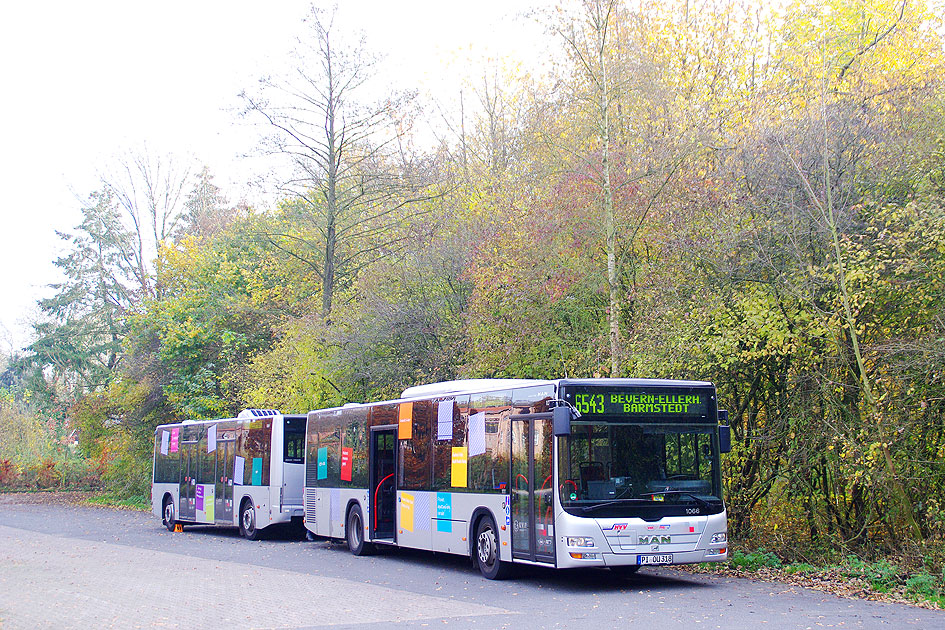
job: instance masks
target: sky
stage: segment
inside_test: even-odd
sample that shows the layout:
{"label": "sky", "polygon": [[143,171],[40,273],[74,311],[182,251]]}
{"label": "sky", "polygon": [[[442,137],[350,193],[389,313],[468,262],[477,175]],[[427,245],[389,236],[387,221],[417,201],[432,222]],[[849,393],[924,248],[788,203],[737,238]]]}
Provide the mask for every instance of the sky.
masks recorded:
{"label": "sky", "polygon": [[[67,251],[55,231],[68,232],[81,221],[81,205],[121,154],[144,150],[156,155],[172,155],[177,162],[207,165],[230,201],[253,197],[247,182],[266,166],[253,153],[260,129],[239,116],[239,92],[253,89],[261,76],[285,72],[311,2],[290,0],[265,3],[236,0],[169,0],[159,3],[95,0],[84,2],[39,1],[8,3],[0,12],[0,68],[4,90],[0,103],[0,270],[0,353],[10,355],[29,343],[29,324],[36,316],[36,300],[53,294],[48,285],[60,278],[52,261]],[[475,79],[488,60],[541,67],[540,28],[523,14],[537,3],[532,0],[478,0],[474,3],[433,0],[342,0],[336,22],[344,33],[364,32],[368,49],[384,57],[382,71],[393,85],[442,100],[453,100],[466,79]]]}

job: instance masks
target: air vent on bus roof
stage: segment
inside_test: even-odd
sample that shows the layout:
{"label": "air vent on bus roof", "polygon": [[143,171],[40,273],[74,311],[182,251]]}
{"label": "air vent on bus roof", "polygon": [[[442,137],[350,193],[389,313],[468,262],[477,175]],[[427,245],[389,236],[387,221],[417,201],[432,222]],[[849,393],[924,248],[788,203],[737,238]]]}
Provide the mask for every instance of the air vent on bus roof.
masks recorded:
{"label": "air vent on bus roof", "polygon": [[273,417],[279,414],[278,410],[260,409],[246,409],[241,411],[237,417],[239,419],[244,419],[256,417]]}

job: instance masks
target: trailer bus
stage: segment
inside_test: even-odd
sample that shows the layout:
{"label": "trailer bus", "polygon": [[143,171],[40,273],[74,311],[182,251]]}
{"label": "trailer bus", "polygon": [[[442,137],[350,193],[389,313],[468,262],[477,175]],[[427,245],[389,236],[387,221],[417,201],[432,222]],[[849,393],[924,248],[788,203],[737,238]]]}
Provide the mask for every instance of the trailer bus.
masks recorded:
{"label": "trailer bus", "polygon": [[185,524],[209,524],[238,526],[241,536],[255,541],[266,526],[294,521],[300,524],[303,516],[304,440],[306,415],[283,415],[274,410],[251,409],[242,411],[237,418],[186,422],[158,426],[155,431],[151,501],[153,512],[170,531]]}
{"label": "trailer bus", "polygon": [[728,414],[718,411],[715,386],[707,382],[635,379],[562,379],[556,380],[486,379],[439,383],[409,388],[397,400],[312,411],[307,417],[305,458],[304,525],[314,535],[345,540],[352,554],[363,555],[385,545],[467,555],[487,579],[504,578],[516,563],[558,568],[605,567],[628,575],[643,566],[723,561],[727,559],[727,523],[720,476],[720,454],[730,449],[729,427],[719,424]]}

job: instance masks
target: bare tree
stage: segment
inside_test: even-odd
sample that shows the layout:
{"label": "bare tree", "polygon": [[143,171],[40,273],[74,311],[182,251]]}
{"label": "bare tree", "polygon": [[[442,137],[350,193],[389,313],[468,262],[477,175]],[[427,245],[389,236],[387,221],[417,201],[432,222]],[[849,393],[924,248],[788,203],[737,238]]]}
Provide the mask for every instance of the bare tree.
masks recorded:
{"label": "bare tree", "polygon": [[289,159],[292,172],[278,183],[278,189],[289,201],[282,206],[288,223],[263,235],[271,245],[303,263],[319,278],[322,291],[322,317],[328,320],[340,280],[348,281],[367,263],[403,249],[408,233],[400,229],[405,219],[423,211],[422,202],[432,198],[426,186],[426,163],[411,157],[406,136],[409,128],[405,114],[412,104],[409,96],[393,95],[367,107],[358,100],[375,74],[374,60],[364,53],[364,39],[350,47],[338,44],[333,28],[333,17],[313,8],[309,17],[310,41],[300,41],[299,65],[289,77],[262,79],[260,95],[242,93],[248,113],[260,116],[274,129],[268,149]]}
{"label": "bare tree", "polygon": [[132,241],[122,252],[126,263],[133,271],[141,298],[159,297],[162,289],[156,283],[153,264],[161,244],[173,238],[180,220],[187,188],[191,173],[189,168],[180,164],[173,157],[154,155],[146,149],[119,158],[113,171],[102,176],[103,187],[117,202],[132,231]]}

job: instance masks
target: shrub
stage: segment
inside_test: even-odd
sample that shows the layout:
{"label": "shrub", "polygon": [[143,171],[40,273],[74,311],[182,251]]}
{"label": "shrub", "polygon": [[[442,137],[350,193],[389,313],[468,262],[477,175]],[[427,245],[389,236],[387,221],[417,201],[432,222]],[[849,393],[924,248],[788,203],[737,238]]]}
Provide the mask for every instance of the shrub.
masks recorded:
{"label": "shrub", "polygon": [[935,577],[925,573],[914,575],[908,578],[905,583],[905,589],[906,595],[915,600],[927,600],[941,602],[943,594],[943,583]]}
{"label": "shrub", "polygon": [[732,554],[731,562],[734,566],[748,570],[753,571],[763,568],[781,568],[783,563],[780,558],[773,553],[767,552],[764,548],[760,548],[754,552],[742,552],[737,550]]}
{"label": "shrub", "polygon": [[13,463],[10,459],[0,460],[0,487],[7,487],[12,488],[17,486],[19,481],[19,475],[18,471]]}
{"label": "shrub", "polygon": [[885,559],[882,559],[877,562],[866,567],[865,575],[874,590],[881,592],[886,592],[900,583],[900,568]]}
{"label": "shrub", "polygon": [[59,470],[57,470],[57,462],[50,458],[46,458],[39,463],[35,468],[34,479],[37,489],[61,489],[63,486],[63,478]]}
{"label": "shrub", "polygon": [[144,457],[135,450],[135,444],[129,433],[122,431],[115,431],[106,441],[101,459],[104,467],[104,479],[106,487],[110,490],[122,496],[145,495],[150,493],[150,475],[152,462],[150,457]]}

